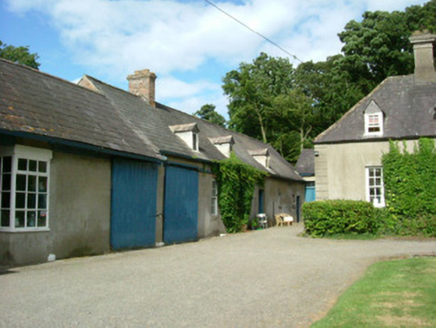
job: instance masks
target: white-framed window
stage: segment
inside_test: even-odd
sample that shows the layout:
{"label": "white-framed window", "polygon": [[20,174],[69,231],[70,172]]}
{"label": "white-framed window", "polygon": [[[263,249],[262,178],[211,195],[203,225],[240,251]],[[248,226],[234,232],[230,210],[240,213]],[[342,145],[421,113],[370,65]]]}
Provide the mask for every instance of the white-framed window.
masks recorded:
{"label": "white-framed window", "polygon": [[214,180],[216,179],[212,180],[212,187],[211,206],[211,214],[214,215],[218,215],[218,186],[216,180]]}
{"label": "white-framed window", "polygon": [[0,230],[5,231],[31,231],[48,230],[49,226],[49,192],[50,162],[52,155],[50,150],[39,149],[18,145],[14,147],[0,148],[0,211],[1,215],[0,224]]}
{"label": "white-framed window", "polygon": [[383,133],[383,114],[381,112],[377,113],[365,114],[365,134],[370,135],[382,135]]}
{"label": "white-framed window", "polygon": [[376,166],[372,167],[366,167],[367,201],[372,203],[377,207],[384,207],[385,205],[384,191],[383,176],[383,168],[380,166]]}

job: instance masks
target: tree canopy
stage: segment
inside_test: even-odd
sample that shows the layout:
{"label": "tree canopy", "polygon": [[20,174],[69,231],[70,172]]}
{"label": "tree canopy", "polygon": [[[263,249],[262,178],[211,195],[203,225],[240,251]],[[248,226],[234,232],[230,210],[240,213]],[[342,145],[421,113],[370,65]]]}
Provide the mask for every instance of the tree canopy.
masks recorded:
{"label": "tree canopy", "polygon": [[0,57],[23,65],[29,66],[37,70],[41,64],[37,61],[39,57],[36,53],[32,54],[29,51],[29,46],[21,46],[17,47],[10,45],[3,44],[0,40]]}
{"label": "tree canopy", "polygon": [[360,22],[353,20],[347,23],[344,29],[338,36],[343,44],[342,53],[328,58],[324,61],[315,63],[311,61],[302,63],[295,68],[287,58],[270,57],[267,53],[262,53],[250,63],[241,63],[238,68],[227,73],[223,79],[224,94],[228,97],[229,128],[271,144],[290,162],[296,162],[302,148],[311,146],[311,140],[335,122],[347,111],[388,76],[409,74],[413,72],[413,49],[408,39],[415,30],[426,29],[432,32],[436,32],[436,0],[431,0],[423,5],[411,6],[402,11],[386,12],[380,11],[364,13]]}
{"label": "tree canopy", "polygon": [[195,112],[194,115],[200,118],[215,124],[217,124],[223,127],[227,126],[226,125],[226,121],[224,117],[222,115],[215,111],[216,106],[212,104],[206,104],[201,107],[201,109]]}

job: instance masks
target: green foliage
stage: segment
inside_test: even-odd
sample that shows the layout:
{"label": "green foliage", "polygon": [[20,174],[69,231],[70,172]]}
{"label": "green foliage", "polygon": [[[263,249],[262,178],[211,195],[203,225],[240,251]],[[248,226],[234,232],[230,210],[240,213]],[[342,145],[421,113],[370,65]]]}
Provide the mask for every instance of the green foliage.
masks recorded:
{"label": "green foliage", "polygon": [[389,210],[388,218],[389,222],[387,229],[395,234],[405,235],[409,234],[412,235],[421,234],[431,236],[436,236],[436,203],[435,199],[436,191],[436,158],[435,143],[433,139],[429,139],[421,138],[413,153],[409,153],[404,143],[404,150],[400,151],[399,144],[391,141],[389,153],[383,155],[382,161],[384,169],[384,179],[386,204]]}
{"label": "green foliage", "polygon": [[211,104],[206,104],[201,107],[201,109],[194,113],[194,115],[200,118],[210,122],[221,126],[224,127],[226,126],[226,121],[224,117],[217,112],[215,110],[216,106]]}
{"label": "green foliage", "polygon": [[238,70],[229,71],[223,79],[223,89],[229,100],[229,127],[235,130],[267,143],[274,145],[283,157],[293,162],[297,160],[305,140],[314,136],[313,124],[314,120],[312,116],[318,114],[313,109],[311,99],[305,94],[303,89],[295,84],[294,68],[288,59],[271,57],[262,52],[252,63],[240,63]]}
{"label": "green foliage", "polygon": [[0,57],[23,65],[26,65],[33,68],[38,69],[40,65],[37,61],[39,57],[37,54],[29,54],[29,46],[23,47],[24,46],[16,47],[9,45],[3,44],[0,40]]}
{"label": "green foliage", "polygon": [[305,228],[305,232],[309,235],[319,237],[342,234],[376,234],[379,227],[374,215],[374,208],[371,203],[363,201],[341,200],[328,200],[326,201],[320,201],[305,203],[303,205],[303,213]]}
{"label": "green foliage", "polygon": [[248,165],[239,160],[233,152],[230,157],[217,163],[213,168],[218,185],[218,195],[221,217],[226,228],[229,233],[240,232],[243,225],[248,223],[253,195],[254,190],[256,185],[262,186],[265,178],[267,174]]}

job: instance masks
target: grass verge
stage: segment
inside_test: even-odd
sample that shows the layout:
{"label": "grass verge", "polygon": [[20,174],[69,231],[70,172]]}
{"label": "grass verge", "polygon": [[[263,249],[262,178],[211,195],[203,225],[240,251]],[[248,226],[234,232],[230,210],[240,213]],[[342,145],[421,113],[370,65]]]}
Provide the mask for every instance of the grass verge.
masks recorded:
{"label": "grass verge", "polygon": [[348,289],[339,299],[337,303],[324,318],[314,323],[310,328],[336,327],[436,327],[436,257],[423,257],[419,258],[396,260],[377,263],[369,267],[364,277]]}

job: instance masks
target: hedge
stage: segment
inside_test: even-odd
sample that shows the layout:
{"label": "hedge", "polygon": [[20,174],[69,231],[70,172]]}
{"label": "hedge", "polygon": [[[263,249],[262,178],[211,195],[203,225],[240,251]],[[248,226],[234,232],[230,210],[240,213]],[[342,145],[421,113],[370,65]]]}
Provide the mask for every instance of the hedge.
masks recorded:
{"label": "hedge", "polygon": [[328,235],[343,234],[362,234],[366,233],[373,234],[377,233],[379,226],[377,221],[373,204],[365,201],[341,200],[328,200],[305,203],[303,205],[303,215],[306,233],[312,236],[316,236],[320,237]]}

